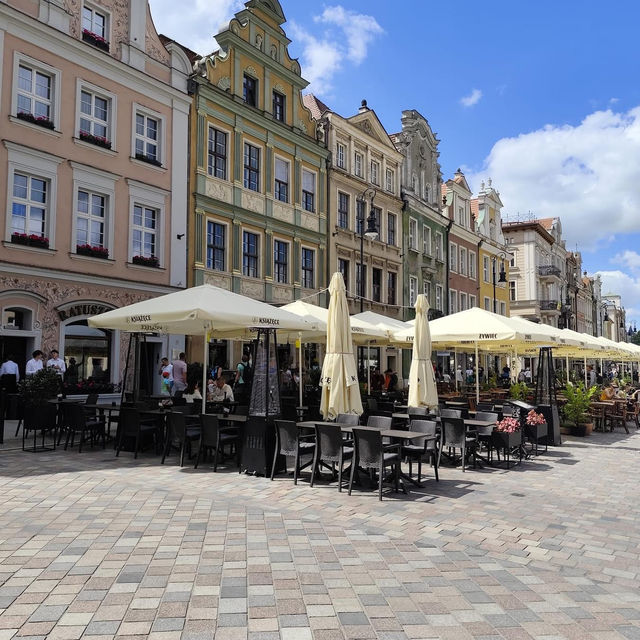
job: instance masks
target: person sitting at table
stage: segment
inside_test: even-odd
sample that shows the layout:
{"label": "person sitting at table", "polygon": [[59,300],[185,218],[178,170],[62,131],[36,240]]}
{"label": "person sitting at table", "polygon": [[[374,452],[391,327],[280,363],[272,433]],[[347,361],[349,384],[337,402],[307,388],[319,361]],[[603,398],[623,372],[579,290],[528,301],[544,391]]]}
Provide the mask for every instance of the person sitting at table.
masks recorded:
{"label": "person sitting at table", "polygon": [[211,398],[211,402],[222,402],[226,401],[233,402],[234,400],[234,396],[233,391],[223,378],[216,379],[214,389]]}
{"label": "person sitting at table", "polygon": [[614,389],[612,384],[608,384],[602,391],[600,395],[600,401],[610,401],[615,397],[616,393]]}
{"label": "person sitting at table", "polygon": [[193,404],[195,400],[202,400],[202,396],[197,382],[191,382],[183,392],[181,397],[185,400],[186,404]]}

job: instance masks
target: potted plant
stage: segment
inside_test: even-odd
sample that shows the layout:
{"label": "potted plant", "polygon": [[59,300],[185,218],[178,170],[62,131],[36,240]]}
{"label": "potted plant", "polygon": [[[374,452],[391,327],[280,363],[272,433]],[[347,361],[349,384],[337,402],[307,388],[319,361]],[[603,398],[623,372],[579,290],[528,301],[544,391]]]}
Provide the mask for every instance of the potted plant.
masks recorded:
{"label": "potted plant", "polygon": [[19,382],[18,389],[19,400],[23,409],[24,422],[23,439],[26,431],[34,429],[34,451],[35,449],[35,431],[42,431],[44,436],[44,431],[55,429],[57,414],[56,405],[47,401],[55,399],[61,388],[61,377],[51,369],[44,368],[34,374],[26,377]]}
{"label": "potted plant", "polygon": [[159,259],[155,256],[148,256],[150,257],[138,255],[132,257],[132,263],[134,264],[156,268],[160,267],[159,266]]}
{"label": "potted plant", "polygon": [[112,144],[108,139],[102,136],[97,136],[85,131],[80,130],[79,134],[79,138],[83,141],[106,149],[111,149]]}
{"label": "potted plant", "polygon": [[136,152],[135,157],[137,160],[151,164],[158,167],[162,167],[162,163],[158,160],[146,154],[140,152]]}
{"label": "potted plant", "polygon": [[54,128],[54,124],[48,117],[44,116],[36,116],[31,113],[22,111],[17,113],[17,118],[36,125],[53,130]]}
{"label": "potted plant", "polygon": [[107,247],[96,246],[89,244],[82,244],[76,246],[76,253],[79,255],[83,255],[87,256],[100,258],[107,259],[109,255]]}
{"label": "potted plant", "polygon": [[109,44],[106,39],[99,35],[87,29],[83,29],[82,36],[83,41],[87,42],[107,52],[109,51]]}
{"label": "potted plant", "polygon": [[576,385],[571,383],[567,384],[565,393],[566,397],[566,403],[563,409],[563,414],[566,419],[572,423],[571,431],[572,435],[583,437],[591,434],[593,427],[589,414],[589,410],[591,399],[597,391],[597,386],[593,386],[589,388],[585,388],[584,384],[581,382]]}
{"label": "potted plant", "polygon": [[546,420],[542,413],[538,413],[532,409],[528,413],[525,419],[525,435],[533,442],[537,442],[539,438],[541,438],[547,435],[548,431]]}
{"label": "potted plant", "polygon": [[524,401],[529,393],[529,388],[525,382],[516,382],[510,386],[509,394],[510,398],[516,400],[520,400]]}
{"label": "potted plant", "polygon": [[520,421],[517,417],[506,417],[497,422],[493,432],[494,445],[496,448],[511,449],[520,445],[522,441],[522,437]]}

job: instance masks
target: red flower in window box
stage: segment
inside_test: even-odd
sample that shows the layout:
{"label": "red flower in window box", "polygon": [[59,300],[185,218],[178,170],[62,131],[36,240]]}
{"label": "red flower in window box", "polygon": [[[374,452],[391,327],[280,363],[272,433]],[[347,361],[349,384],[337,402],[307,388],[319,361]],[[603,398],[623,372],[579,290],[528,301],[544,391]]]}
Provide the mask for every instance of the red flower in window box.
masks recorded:
{"label": "red flower in window box", "polygon": [[54,128],[54,123],[50,119],[45,116],[35,116],[31,113],[22,111],[17,113],[17,118],[36,125],[53,130]]}
{"label": "red flower in window box", "polygon": [[49,238],[42,235],[34,234],[30,234],[14,232],[11,236],[11,243],[44,248],[49,248]]}
{"label": "red flower in window box", "polygon": [[103,37],[98,34],[94,33],[87,29],[83,29],[82,36],[83,41],[87,42],[105,51],[109,52],[109,44]]}
{"label": "red flower in window box", "polygon": [[157,268],[159,267],[159,259],[155,256],[143,256],[137,255],[139,256],[133,256],[132,261],[133,264]]}
{"label": "red flower in window box", "polygon": [[111,149],[111,142],[107,138],[100,136],[96,136],[88,132],[80,130],[79,134],[79,138],[83,141],[99,146],[106,149]]}
{"label": "red flower in window box", "polygon": [[76,246],[76,254],[106,259],[110,256],[107,247],[96,246],[89,244],[84,244]]}

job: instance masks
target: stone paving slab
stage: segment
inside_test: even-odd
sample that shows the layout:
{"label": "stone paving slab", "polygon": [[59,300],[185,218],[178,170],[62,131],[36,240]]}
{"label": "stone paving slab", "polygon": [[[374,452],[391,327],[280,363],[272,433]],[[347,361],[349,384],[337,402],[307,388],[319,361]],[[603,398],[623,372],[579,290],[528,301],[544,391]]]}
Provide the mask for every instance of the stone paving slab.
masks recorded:
{"label": "stone paving slab", "polygon": [[124,452],[116,459],[112,450],[38,452],[0,451],[0,638],[115,638],[287,640],[482,638],[603,640],[640,638],[640,510],[636,494],[640,473],[640,434],[628,434],[599,434],[571,441],[513,469],[489,468],[465,471],[443,467],[437,484],[427,466],[424,487],[378,500],[374,491],[339,492],[327,476],[312,489],[305,474],[297,486],[284,474],[271,481],[222,468],[214,474],[209,464],[179,469],[175,455],[163,465],[150,452],[136,459]]}

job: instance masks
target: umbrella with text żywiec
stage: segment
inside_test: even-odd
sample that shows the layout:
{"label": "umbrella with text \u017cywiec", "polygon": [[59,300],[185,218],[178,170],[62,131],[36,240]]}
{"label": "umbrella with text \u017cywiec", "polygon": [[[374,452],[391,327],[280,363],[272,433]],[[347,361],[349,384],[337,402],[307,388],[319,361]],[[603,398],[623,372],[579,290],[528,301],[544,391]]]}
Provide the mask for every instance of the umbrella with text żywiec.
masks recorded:
{"label": "umbrella with text \u017cywiec", "polygon": [[342,413],[354,413],[360,415],[363,411],[354,356],[349,315],[344,281],[341,273],[334,273],[329,286],[330,298],[327,323],[327,331],[326,352],[323,363],[320,383],[322,387],[322,393],[320,411],[325,418],[333,418]]}
{"label": "umbrella with text \u017cywiec", "polygon": [[438,407],[438,397],[431,356],[431,339],[428,320],[429,305],[424,294],[418,294],[415,305],[416,315],[412,357],[409,376],[408,406],[413,407],[428,406],[426,407]]}

